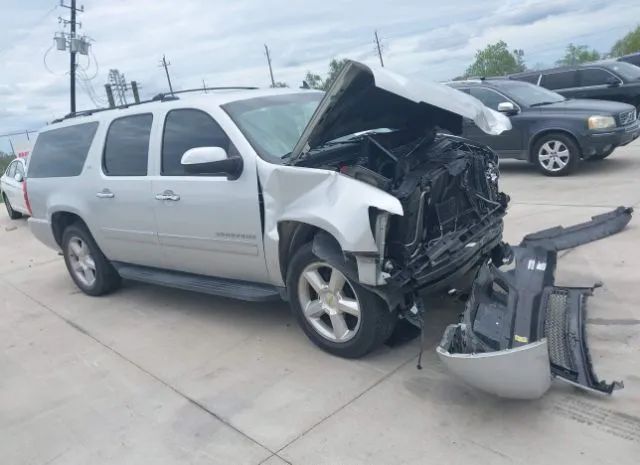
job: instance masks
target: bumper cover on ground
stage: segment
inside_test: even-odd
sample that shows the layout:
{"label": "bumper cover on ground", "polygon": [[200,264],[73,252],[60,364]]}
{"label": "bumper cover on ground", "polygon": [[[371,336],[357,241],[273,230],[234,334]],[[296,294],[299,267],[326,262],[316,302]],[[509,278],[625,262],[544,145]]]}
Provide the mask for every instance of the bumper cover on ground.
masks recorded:
{"label": "bumper cover on ground", "polygon": [[448,327],[437,350],[440,360],[456,375],[469,384],[482,390],[506,398],[527,399],[540,397],[546,392],[553,377],[593,391],[609,394],[615,389],[622,387],[622,383],[599,381],[593,370],[586,339],[585,327],[587,298],[592,295],[593,287],[559,287],[554,285],[557,251],[581,245],[613,234],[623,229],[630,220],[632,209],[620,207],[612,212],[594,217],[591,221],[567,228],[553,228],[526,236],[520,245],[512,248],[513,254],[509,262],[499,267],[489,262],[480,269],[460,323]]}

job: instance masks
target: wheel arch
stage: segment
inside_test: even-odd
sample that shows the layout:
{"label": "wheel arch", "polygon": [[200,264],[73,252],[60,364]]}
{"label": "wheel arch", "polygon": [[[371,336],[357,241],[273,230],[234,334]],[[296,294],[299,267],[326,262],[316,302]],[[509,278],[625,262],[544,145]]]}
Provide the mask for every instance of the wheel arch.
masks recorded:
{"label": "wheel arch", "polygon": [[[535,157],[534,148],[536,145],[542,138],[551,134],[558,133],[565,136],[570,138],[575,144],[581,152],[581,147],[579,143],[577,138],[573,132],[565,128],[546,128],[540,130],[533,135],[530,139],[529,146],[529,162],[535,162]],[[579,158],[583,155],[579,153]]]}
{"label": "wheel arch", "polygon": [[77,223],[82,224],[89,232],[89,229],[85,221],[76,213],[62,210],[52,213],[51,218],[51,225],[54,238],[58,246],[62,247],[62,237],[65,229],[72,224]]}
{"label": "wheel arch", "polygon": [[278,253],[281,277],[285,283],[289,265],[292,258],[299,249],[306,244],[313,241],[314,237],[320,232],[328,234],[335,239],[335,237],[325,230],[315,225],[300,221],[288,220],[278,222],[278,234],[279,238],[278,245]]}

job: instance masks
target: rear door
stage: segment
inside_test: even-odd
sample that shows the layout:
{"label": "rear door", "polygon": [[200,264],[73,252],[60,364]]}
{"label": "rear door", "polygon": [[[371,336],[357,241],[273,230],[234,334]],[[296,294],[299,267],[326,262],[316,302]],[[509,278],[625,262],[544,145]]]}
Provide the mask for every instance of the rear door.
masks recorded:
{"label": "rear door", "polygon": [[224,176],[187,175],[180,162],[183,155],[187,150],[197,147],[223,147],[229,156],[240,154],[222,125],[235,132],[235,137],[242,137],[228,117],[220,110],[211,114],[200,109],[178,108],[166,112],[162,135],[159,172],[153,179],[152,186],[153,195],[158,197],[154,204],[158,225],[158,234],[169,268],[182,271],[213,276],[259,282],[268,282],[261,237],[262,233],[257,174],[254,158],[247,153],[242,154],[244,166],[243,172],[238,179],[232,180]]}
{"label": "rear door", "polygon": [[559,93],[568,98],[579,98],[579,94],[581,90],[579,86],[578,75],[577,70],[566,70],[564,71],[556,71],[543,74],[540,83],[541,86]]}
{"label": "rear door", "polygon": [[102,151],[101,167],[95,169],[98,177],[87,187],[90,209],[92,213],[92,229],[99,245],[110,260],[156,267],[162,267],[164,263],[157,236],[150,179],[148,175],[148,160],[150,137],[155,118],[150,112],[121,117],[110,122]]}

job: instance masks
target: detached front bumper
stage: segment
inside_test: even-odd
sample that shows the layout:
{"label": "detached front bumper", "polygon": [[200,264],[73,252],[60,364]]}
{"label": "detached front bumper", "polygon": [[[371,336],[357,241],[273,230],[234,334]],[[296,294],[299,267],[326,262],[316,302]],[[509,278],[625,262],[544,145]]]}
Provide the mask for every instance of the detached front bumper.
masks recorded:
{"label": "detached front bumper", "polygon": [[614,148],[627,145],[640,136],[640,119],[626,126],[616,128],[610,131],[602,132],[590,132],[580,143],[584,159],[605,153]]}
{"label": "detached front bumper", "polygon": [[593,294],[594,287],[556,287],[554,275],[556,265],[557,251],[573,247],[602,238],[622,230],[630,220],[632,209],[621,207],[612,212],[594,217],[591,221],[568,228],[552,228],[525,237],[520,245],[512,248],[514,257],[500,268],[488,262],[480,269],[460,323],[448,327],[437,350],[439,357],[450,371],[474,387],[502,397],[520,399],[539,398],[549,389],[552,376],[591,391],[609,394],[615,389],[623,387],[622,382],[599,381],[593,370],[585,333],[587,299]]}

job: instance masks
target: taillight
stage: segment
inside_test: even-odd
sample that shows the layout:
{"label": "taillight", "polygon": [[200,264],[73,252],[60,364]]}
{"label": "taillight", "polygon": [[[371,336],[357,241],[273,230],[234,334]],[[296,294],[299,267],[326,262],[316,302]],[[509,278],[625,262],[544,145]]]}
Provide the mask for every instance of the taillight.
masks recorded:
{"label": "taillight", "polygon": [[32,211],[29,200],[27,190],[27,181],[25,178],[22,183],[22,188],[25,205],[29,213],[29,216],[32,216]]}

